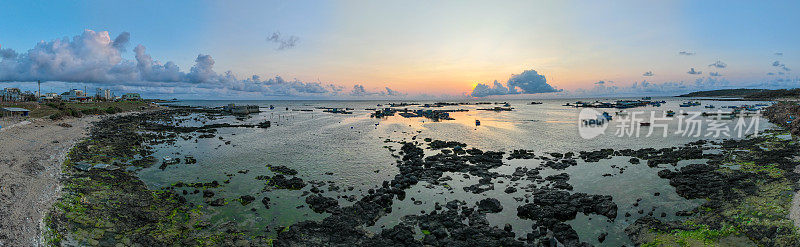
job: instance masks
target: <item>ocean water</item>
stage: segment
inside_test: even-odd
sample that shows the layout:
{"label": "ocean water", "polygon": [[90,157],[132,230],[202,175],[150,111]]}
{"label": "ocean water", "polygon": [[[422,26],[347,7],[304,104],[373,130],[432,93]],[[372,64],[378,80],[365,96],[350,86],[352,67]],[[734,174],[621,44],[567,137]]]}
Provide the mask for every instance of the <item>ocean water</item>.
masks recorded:
{"label": "ocean water", "polygon": [[[661,137],[663,127],[641,127],[639,136],[618,136],[616,132],[624,122],[622,116],[614,116],[617,109],[602,109],[614,117],[603,134],[591,139],[584,139],[579,134],[579,109],[562,105],[576,100],[538,100],[544,104],[530,105],[528,101],[508,101],[515,110],[499,112],[475,110],[502,105],[462,105],[428,109],[466,109],[470,111],[450,113],[453,119],[434,122],[425,118],[405,118],[399,115],[378,119],[369,117],[371,111],[364,109],[388,107],[389,101],[182,101],[173,104],[212,107],[222,106],[229,103],[260,105],[263,111],[242,121],[232,117],[205,120],[205,124],[218,123],[242,124],[272,121],[272,127],[266,129],[250,128],[221,128],[215,138],[185,140],[178,138],[177,143],[156,145],[154,157],[193,155],[199,162],[189,165],[183,164],[170,166],[161,171],[157,165],[138,171],[140,178],[152,188],[168,186],[179,181],[190,183],[229,180],[228,184],[213,191],[230,202],[222,207],[203,207],[213,215],[214,222],[233,221],[256,232],[268,230],[306,220],[320,220],[328,215],[315,213],[306,206],[302,194],[310,185],[299,191],[285,190],[264,191],[264,181],[254,179],[259,175],[273,175],[265,165],[284,165],[297,170],[300,179],[336,184],[342,192],[330,192],[327,185],[320,187],[326,196],[354,196],[359,199],[368,189],[377,187],[397,175],[396,160],[390,149],[400,150],[397,141],[421,141],[426,138],[462,142],[485,151],[533,150],[538,156],[548,152],[560,153],[598,150],[604,148],[629,149],[673,147],[701,139],[716,139],[703,130],[700,137],[673,134],[681,124],[678,119],[658,123],[667,123],[668,137]],[[693,208],[703,201],[680,198],[666,180],[655,175],[659,168],[628,164],[628,157],[615,157],[588,164],[579,160],[578,165],[559,171],[547,168],[542,171],[542,176],[567,172],[575,192],[612,195],[619,208],[617,220],[610,221],[603,216],[579,214],[577,218],[569,222],[584,241],[598,245],[597,236],[604,231],[609,233],[603,245],[631,245],[623,230],[641,215],[636,212],[641,208],[648,212],[655,206],[654,216],[666,211],[668,219],[677,219],[674,212]],[[500,199],[504,208],[502,212],[488,215],[490,223],[500,226],[510,223],[518,237],[532,231],[531,222],[517,218],[516,207],[525,203],[513,199],[525,195],[524,189],[508,195],[502,191],[508,186],[523,187],[529,180],[509,181],[505,178],[494,179],[495,189],[481,194],[466,192],[460,188],[478,183],[476,178],[465,179],[459,174],[446,174],[451,176],[450,187],[432,186],[422,182],[407,190],[406,200],[394,202],[393,210],[368,229],[377,232],[398,223],[403,216],[431,212],[436,202],[443,204],[456,198],[471,204],[488,197]],[[642,111],[641,117],[647,118],[652,110],[659,117],[665,111],[716,111],[722,106],[763,103],[739,101],[703,101],[701,106],[683,108],[678,105],[686,99],[662,98],[668,102],[659,107],[643,107],[624,110],[629,112]],[[538,167],[542,161],[532,160],[504,160],[507,165],[495,170],[510,175],[516,167]],[[315,107],[354,107],[353,114],[335,114],[323,112]],[[232,199],[251,194],[257,200],[245,207]],[[201,194],[187,195],[188,200],[204,206]],[[762,119],[756,119],[760,131],[773,126]],[[271,206],[267,210],[260,202],[264,196],[271,198]],[[735,120],[723,120],[733,132]],[[622,175],[611,166],[627,167]],[[349,201],[339,198],[340,206],[353,205]],[[200,125],[204,123],[189,120],[182,125]],[[680,166],[704,161],[681,161]],[[640,206],[636,209],[630,205],[641,198]],[[411,201],[412,197],[423,202],[418,206]],[[313,109],[313,112],[295,111],[291,109]],[[704,109],[707,104],[716,105],[716,109]],[[645,136],[651,128],[655,130],[653,135]],[[475,120],[480,120],[481,126],[475,126]],[[413,101],[422,104],[435,102]],[[425,150],[429,155],[437,151]],[[623,217],[629,211],[633,216]],[[745,122],[752,126],[748,117]],[[607,173],[615,176],[601,176]]]}

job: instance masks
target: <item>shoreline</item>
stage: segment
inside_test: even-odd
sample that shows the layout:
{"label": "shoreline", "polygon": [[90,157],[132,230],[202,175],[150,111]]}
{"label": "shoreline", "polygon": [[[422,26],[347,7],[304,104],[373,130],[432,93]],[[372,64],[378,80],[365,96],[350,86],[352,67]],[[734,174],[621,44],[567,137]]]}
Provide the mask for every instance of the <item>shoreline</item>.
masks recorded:
{"label": "shoreline", "polygon": [[[59,179],[62,173],[61,166],[69,150],[80,140],[86,137],[91,123],[99,120],[99,116],[83,117],[56,121],[41,119],[31,119],[29,124],[19,125],[0,132],[0,138],[5,139],[0,156],[0,162],[3,168],[0,172],[0,197],[0,204],[3,208],[0,214],[0,222],[4,231],[0,240],[0,244],[13,246],[18,245],[30,245],[37,246],[42,245],[43,228],[44,217],[58,198],[61,186]],[[73,127],[63,127],[58,124],[68,124]]]}

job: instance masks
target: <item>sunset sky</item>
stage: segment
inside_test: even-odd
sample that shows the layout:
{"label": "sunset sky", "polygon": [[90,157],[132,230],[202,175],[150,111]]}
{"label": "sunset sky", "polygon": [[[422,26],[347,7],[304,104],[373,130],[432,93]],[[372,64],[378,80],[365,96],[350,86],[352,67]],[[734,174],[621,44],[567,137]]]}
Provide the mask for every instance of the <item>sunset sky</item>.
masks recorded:
{"label": "sunset sky", "polygon": [[[800,35],[795,26],[800,22],[799,1],[616,1],[609,3],[597,1],[120,1],[15,1],[3,3],[0,12],[0,45],[6,55],[0,58],[0,86],[28,86],[23,82],[40,78],[49,82],[53,90],[79,83],[131,91],[140,90],[155,96],[175,94],[185,98],[201,98],[213,91],[221,90],[231,97],[257,98],[282,97],[330,98],[365,96],[426,96],[470,97],[474,87],[480,83],[493,90],[494,79],[506,86],[510,76],[532,70],[546,78],[546,82],[561,94],[635,92],[632,85],[664,85],[649,92],[737,87],[788,88],[800,83],[793,70],[800,65]],[[110,52],[105,48],[72,48],[67,55],[55,53],[47,58],[78,60],[70,70],[30,72],[42,58],[32,59],[27,55],[39,42],[68,41],[41,48],[44,52],[74,41],[73,37],[86,35],[86,29],[96,34],[91,38],[101,40],[105,31],[111,42],[126,31],[130,40]],[[141,44],[152,59],[164,64],[171,60],[181,72],[172,77],[150,76],[140,70],[121,76],[117,70],[128,61],[130,69],[141,68],[134,51]],[[214,73],[207,77],[191,76],[192,67],[199,63],[198,54],[210,55]],[[286,80],[297,79],[296,86],[275,89],[275,83],[246,82],[253,74],[264,80],[278,76]],[[93,67],[100,55],[112,57],[108,66]],[[217,78],[229,70],[236,80]],[[92,75],[77,74],[76,70],[94,70]],[[521,87],[517,94],[536,93]],[[98,45],[114,46],[112,42]]]}

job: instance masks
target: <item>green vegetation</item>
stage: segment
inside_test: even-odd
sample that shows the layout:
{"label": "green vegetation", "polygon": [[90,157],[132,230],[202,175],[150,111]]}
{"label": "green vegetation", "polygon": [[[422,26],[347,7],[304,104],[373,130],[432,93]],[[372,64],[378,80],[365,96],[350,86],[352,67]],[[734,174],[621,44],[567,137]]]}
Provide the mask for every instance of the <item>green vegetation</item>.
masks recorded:
{"label": "green vegetation", "polygon": [[[131,116],[104,120],[97,123],[91,134],[91,138],[78,143],[69,153],[62,169],[64,173],[63,194],[46,217],[47,230],[44,237],[49,245],[104,246],[130,246],[135,243],[145,246],[221,246],[246,245],[254,241],[237,229],[230,229],[226,226],[212,226],[202,206],[190,204],[170,187],[163,189],[150,189],[133,173],[126,170],[135,157],[150,157],[151,152],[145,145],[149,139],[139,132],[139,118]],[[95,169],[86,171],[76,168],[80,164],[100,164],[112,163],[122,168],[113,170]]]}
{"label": "green vegetation", "polygon": [[87,103],[65,102],[52,102],[48,103],[26,102],[8,102],[0,103],[0,107],[15,107],[24,108],[30,110],[30,117],[35,118],[49,118],[53,120],[57,120],[66,117],[81,117],[85,115],[100,115],[139,110],[150,107],[149,104],[143,101],[121,101],[117,102],[91,102]]}
{"label": "green vegetation", "polygon": [[748,186],[736,187],[726,199],[711,199],[703,206],[699,207],[692,218],[681,223],[682,227],[671,226],[668,231],[651,229],[643,246],[727,246],[731,245],[790,246],[797,246],[800,241],[800,231],[788,217],[793,197],[797,187],[793,181],[797,181],[797,174],[790,171],[800,162],[783,158],[794,153],[798,144],[792,140],[781,140],[777,135],[784,135],[786,131],[770,132],[764,136],[752,139],[745,150],[723,149],[725,157],[718,172],[734,176],[741,176],[741,183]]}
{"label": "green vegetation", "polygon": [[691,221],[687,220],[684,224],[684,226],[692,230],[684,230],[676,229],[669,232],[654,232],[655,236],[652,241],[641,245],[643,247],[668,246],[718,246],[721,239],[726,239],[730,236],[741,235],[735,227],[728,225],[723,226],[718,230],[709,229],[709,225],[695,224]]}

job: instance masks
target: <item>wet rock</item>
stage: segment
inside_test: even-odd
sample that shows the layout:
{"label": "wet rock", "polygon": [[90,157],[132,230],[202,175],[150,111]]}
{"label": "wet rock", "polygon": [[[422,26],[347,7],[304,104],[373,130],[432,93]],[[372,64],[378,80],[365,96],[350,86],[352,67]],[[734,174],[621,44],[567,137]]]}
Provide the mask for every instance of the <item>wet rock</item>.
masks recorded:
{"label": "wet rock", "polygon": [[509,194],[514,193],[518,190],[514,187],[512,186],[507,187],[504,191],[504,192]]}
{"label": "wet rock", "polygon": [[295,170],[285,166],[277,166],[267,165],[267,166],[270,170],[271,171],[279,174],[288,175],[296,175],[298,172]]}
{"label": "wet rock", "polygon": [[225,204],[225,199],[223,198],[218,198],[218,199],[210,201],[209,204],[211,206],[224,206]]}
{"label": "wet rock", "polygon": [[279,174],[272,177],[269,181],[268,186],[272,186],[281,189],[300,189],[306,186],[306,183],[301,179],[297,177],[292,177],[291,179],[287,179],[283,174]]}
{"label": "wet rock", "polygon": [[244,195],[239,197],[240,201],[240,202],[242,206],[248,205],[250,203],[255,200],[255,197],[254,197],[250,195]]}
{"label": "wet rock", "polygon": [[335,213],[339,211],[339,205],[337,200],[333,198],[323,196],[314,194],[310,196],[306,197],[305,201],[314,212],[319,213],[326,212],[331,213]]}
{"label": "wet rock", "polygon": [[208,190],[204,190],[203,193],[203,197],[205,198],[209,198],[214,196],[216,194],[212,191]]}
{"label": "wet rock", "polygon": [[477,203],[477,205],[480,211],[486,212],[495,213],[501,212],[503,208],[499,200],[492,198],[488,198],[482,200]]}
{"label": "wet rock", "polygon": [[597,242],[603,243],[605,241],[606,237],[609,234],[605,232],[604,232],[600,234],[597,239],[599,241]]}
{"label": "wet rock", "polygon": [[565,221],[573,219],[579,211],[587,214],[594,213],[603,215],[612,220],[616,218],[617,212],[617,206],[614,204],[611,196],[591,195],[580,193],[571,194],[565,191],[545,190],[535,193],[533,202],[517,207],[517,214],[520,218],[541,221]]}

